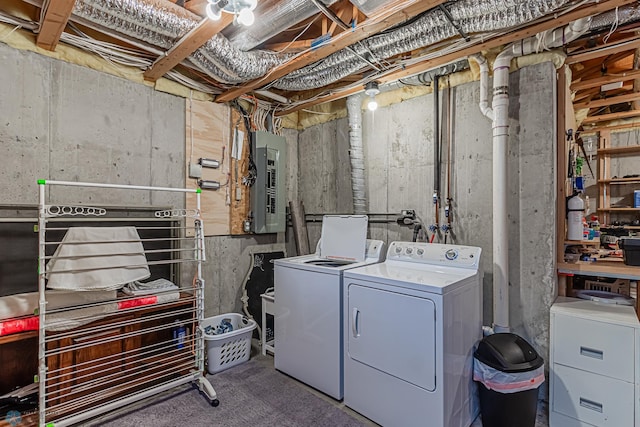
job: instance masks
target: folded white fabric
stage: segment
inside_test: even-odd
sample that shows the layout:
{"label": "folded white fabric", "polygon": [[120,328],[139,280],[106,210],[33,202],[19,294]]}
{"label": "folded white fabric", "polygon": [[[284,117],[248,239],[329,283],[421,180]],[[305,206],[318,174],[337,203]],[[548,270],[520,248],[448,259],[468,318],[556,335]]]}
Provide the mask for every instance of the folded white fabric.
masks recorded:
{"label": "folded white fabric", "polygon": [[142,243],[135,227],[72,227],[67,232],[62,242],[56,250],[53,257],[47,265],[48,288],[70,290],[111,290],[121,288],[124,284],[137,280],[148,278],[150,274]]}
{"label": "folded white fabric", "polygon": [[145,283],[137,281],[128,283],[121,289],[125,294],[133,296],[148,295],[166,291],[174,291],[180,289],[174,283],[164,278],[161,278],[156,280]]}
{"label": "folded white fabric", "polygon": [[0,320],[10,319],[17,317],[35,314],[38,307],[39,299],[39,292],[32,292],[30,293],[15,294],[3,297],[0,297]]}

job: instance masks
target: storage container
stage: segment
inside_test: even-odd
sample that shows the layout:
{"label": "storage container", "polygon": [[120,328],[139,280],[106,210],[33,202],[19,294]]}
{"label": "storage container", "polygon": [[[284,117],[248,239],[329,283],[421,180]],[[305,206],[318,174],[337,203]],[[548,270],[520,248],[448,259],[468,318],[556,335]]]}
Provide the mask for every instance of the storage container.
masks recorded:
{"label": "storage container", "polygon": [[624,255],[624,263],[627,265],[636,266],[640,266],[640,238],[631,238],[627,237],[625,238],[621,238],[618,243],[620,248],[623,249]]}
{"label": "storage container", "polygon": [[[248,360],[250,356],[252,331],[256,328],[257,324],[254,320],[237,313],[228,313],[204,319],[201,324],[201,328],[207,345],[207,359],[208,371],[211,375],[237,365]],[[223,322],[226,318],[233,327],[233,331],[216,335],[204,333],[206,326],[211,326],[215,328]]]}
{"label": "storage container", "polygon": [[640,190],[635,190],[634,193],[634,208],[640,208]]}

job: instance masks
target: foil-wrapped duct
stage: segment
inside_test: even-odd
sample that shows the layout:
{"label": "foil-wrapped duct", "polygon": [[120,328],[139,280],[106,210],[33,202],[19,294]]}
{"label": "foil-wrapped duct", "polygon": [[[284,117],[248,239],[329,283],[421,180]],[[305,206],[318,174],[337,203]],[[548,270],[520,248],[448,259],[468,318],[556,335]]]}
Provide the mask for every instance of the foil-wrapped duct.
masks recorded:
{"label": "foil-wrapped duct", "polygon": [[592,31],[597,31],[602,30],[608,27],[612,27],[617,20],[617,26],[640,20],[640,5],[636,4],[631,4],[601,14],[593,17],[589,30]]}
{"label": "foil-wrapped duct", "polygon": [[[277,81],[273,87],[285,90],[306,90],[322,87],[341,79],[366,67],[368,63],[361,56],[373,62],[382,59],[386,59],[401,53],[425,47],[458,35],[456,30],[441,10],[434,8],[412,23],[368,38],[348,49],[341,50],[320,61],[295,71]],[[550,13],[569,2],[569,0],[538,0],[534,1],[524,0],[462,0],[445,6],[466,34],[500,30],[527,23]]]}
{"label": "foil-wrapped duct", "polygon": [[[198,25],[201,18],[185,9],[174,5],[166,1],[142,0],[77,0],[74,6],[73,14],[86,20],[168,50],[183,36]],[[272,68],[286,61],[291,55],[260,51],[244,52],[235,47],[223,36],[219,34],[209,40],[189,57],[190,61],[210,76],[223,83],[232,84],[242,83],[264,75]]]}

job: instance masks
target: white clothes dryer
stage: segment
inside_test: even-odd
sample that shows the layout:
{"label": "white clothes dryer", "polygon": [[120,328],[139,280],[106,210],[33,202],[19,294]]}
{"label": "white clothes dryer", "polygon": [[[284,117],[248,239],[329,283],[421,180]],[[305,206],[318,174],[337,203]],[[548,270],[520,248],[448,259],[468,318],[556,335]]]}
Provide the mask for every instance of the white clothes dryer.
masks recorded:
{"label": "white clothes dryer", "polygon": [[385,243],[378,240],[366,240],[365,261],[353,262],[323,258],[316,254],[275,260],[274,284],[275,290],[274,314],[275,345],[274,362],[275,368],[311,386],[336,399],[341,400],[343,396],[343,293],[342,284],[343,272],[350,269],[383,261],[385,254]]}
{"label": "white clothes dryer", "polygon": [[478,414],[479,407],[472,377],[474,347],[482,335],[482,274],[478,268],[482,249],[476,247],[406,242],[393,242],[389,247],[385,262],[349,270],[344,273],[344,340],[344,404],[383,426],[469,427]]}

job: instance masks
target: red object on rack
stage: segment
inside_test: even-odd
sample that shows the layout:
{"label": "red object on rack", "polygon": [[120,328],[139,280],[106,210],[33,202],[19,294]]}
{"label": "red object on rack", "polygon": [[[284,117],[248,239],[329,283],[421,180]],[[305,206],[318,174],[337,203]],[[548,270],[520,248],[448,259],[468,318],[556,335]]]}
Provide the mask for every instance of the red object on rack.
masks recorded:
{"label": "red object on rack", "polygon": [[11,319],[0,321],[0,336],[3,336],[23,332],[38,330],[39,328],[39,316],[31,316],[25,318]]}

